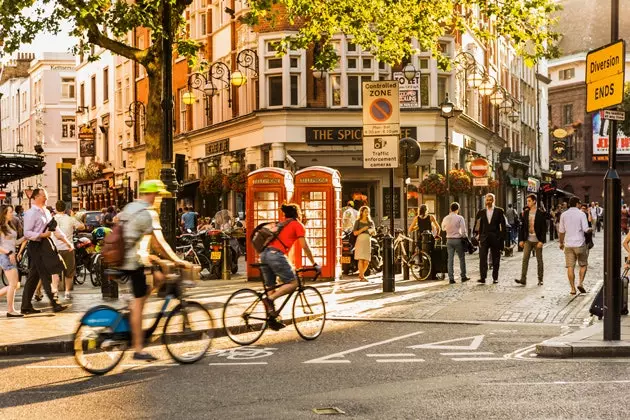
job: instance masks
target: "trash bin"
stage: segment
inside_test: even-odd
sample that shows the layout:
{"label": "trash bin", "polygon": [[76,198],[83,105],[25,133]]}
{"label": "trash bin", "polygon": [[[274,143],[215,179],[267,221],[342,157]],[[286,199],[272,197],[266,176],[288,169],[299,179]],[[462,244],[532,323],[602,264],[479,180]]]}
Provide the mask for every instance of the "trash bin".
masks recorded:
{"label": "trash bin", "polygon": [[432,232],[431,232],[427,230],[421,233],[421,249],[429,255],[431,255],[432,252],[434,247],[434,240]]}

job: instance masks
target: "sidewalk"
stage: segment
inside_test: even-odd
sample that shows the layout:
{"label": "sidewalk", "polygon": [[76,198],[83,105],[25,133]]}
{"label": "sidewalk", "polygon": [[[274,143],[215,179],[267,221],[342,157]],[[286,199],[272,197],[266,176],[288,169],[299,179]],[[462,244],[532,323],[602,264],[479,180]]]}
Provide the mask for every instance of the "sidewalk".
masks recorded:
{"label": "sidewalk", "polygon": [[[402,280],[402,276],[397,276],[395,293],[383,293],[381,275],[371,276],[368,283],[362,283],[353,278],[332,282],[314,284],[322,293],[326,301],[328,318],[334,320],[409,320],[421,322],[468,323],[489,322],[516,322],[563,325],[582,327],[591,321],[587,310],[600,285],[603,269],[603,234],[595,238],[596,247],[591,250],[589,273],[585,282],[588,294],[570,295],[563,255],[555,241],[546,244],[544,249],[545,275],[545,286],[536,286],[536,258],[531,260],[526,287],[516,285],[513,280],[520,276],[522,253],[502,259],[498,285],[477,283],[479,262],[478,253],[467,257],[468,275],[472,280],[463,284],[459,283],[458,265],[456,261],[456,284],[450,286],[447,280],[422,281]],[[100,290],[86,284],[78,289],[70,309],[58,314],[51,314],[48,300],[34,306],[47,312],[20,318],[4,318],[4,312],[0,312],[0,355],[6,355],[61,352],[72,352],[72,336],[80,318],[87,309],[99,304],[122,308],[123,300],[105,301],[100,297]],[[190,290],[189,298],[203,303],[212,313],[216,328],[221,328],[222,306],[231,293],[243,287],[260,288],[260,282],[247,282],[241,274],[228,281],[202,281],[201,286]],[[145,317],[148,325],[162,302],[155,296],[149,302]],[[290,319],[290,304],[281,315],[285,319]],[[3,311],[5,303],[3,299],[0,304]]]}

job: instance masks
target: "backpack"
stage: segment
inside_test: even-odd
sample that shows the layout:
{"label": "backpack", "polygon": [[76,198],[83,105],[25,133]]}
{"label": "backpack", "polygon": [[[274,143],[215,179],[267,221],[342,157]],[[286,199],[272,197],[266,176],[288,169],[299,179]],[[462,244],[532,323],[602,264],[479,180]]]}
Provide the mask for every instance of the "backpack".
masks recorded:
{"label": "backpack", "polygon": [[[271,242],[278,238],[278,236],[284,227],[291,223],[295,219],[288,219],[282,222],[267,222],[259,224],[254,230],[250,238],[251,243],[255,251],[260,254],[266,249]],[[285,248],[287,248],[285,244],[280,241]]]}
{"label": "backpack", "polygon": [[[103,261],[107,266],[114,267],[119,267],[124,264],[124,260],[126,248],[124,238],[123,221],[119,220],[111,229],[111,232],[104,237],[101,253]],[[130,219],[141,211],[146,209],[143,208],[130,216],[129,219]]]}

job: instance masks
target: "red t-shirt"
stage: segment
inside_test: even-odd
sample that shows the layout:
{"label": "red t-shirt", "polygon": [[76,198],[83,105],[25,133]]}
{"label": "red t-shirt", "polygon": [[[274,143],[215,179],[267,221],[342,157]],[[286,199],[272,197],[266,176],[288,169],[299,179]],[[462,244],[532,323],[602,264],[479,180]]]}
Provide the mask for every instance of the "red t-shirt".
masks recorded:
{"label": "red t-shirt", "polygon": [[268,246],[279,250],[284,252],[284,254],[288,254],[292,246],[296,240],[305,236],[305,229],[304,225],[300,222],[296,220],[292,220],[281,230],[277,238],[271,242]]}

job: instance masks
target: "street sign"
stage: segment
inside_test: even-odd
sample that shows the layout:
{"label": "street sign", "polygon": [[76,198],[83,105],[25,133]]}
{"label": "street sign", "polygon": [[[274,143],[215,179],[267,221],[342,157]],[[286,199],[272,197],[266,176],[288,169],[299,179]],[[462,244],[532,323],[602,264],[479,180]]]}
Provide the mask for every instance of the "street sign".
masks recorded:
{"label": "street sign", "polygon": [[604,110],[604,119],[609,120],[624,121],[625,119],[625,112],[623,111],[609,110]]}
{"label": "street sign", "polygon": [[383,136],[377,137],[373,136],[369,137],[365,136],[363,138],[363,167],[367,169],[394,168],[398,168],[399,152],[399,141],[398,136],[394,135],[395,136]]}
{"label": "street sign", "polygon": [[489,164],[487,160],[483,158],[477,158],[472,161],[470,169],[471,174],[475,177],[482,177],[486,176],[489,170]]}
{"label": "street sign", "polygon": [[587,65],[586,74],[587,92],[586,111],[591,112],[620,104],[623,100],[625,61],[625,42],[621,40],[589,52],[587,55]]}
{"label": "street sign", "polygon": [[0,200],[4,200],[5,199],[7,195],[6,191],[0,191]]}
{"label": "street sign", "polygon": [[381,136],[400,135],[399,89],[399,85],[398,81],[371,81],[362,83],[363,103],[363,136]]}
{"label": "street sign", "polygon": [[473,177],[472,179],[474,188],[475,187],[486,187],[490,184],[489,183],[488,177]]}

